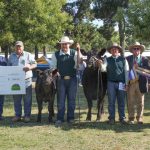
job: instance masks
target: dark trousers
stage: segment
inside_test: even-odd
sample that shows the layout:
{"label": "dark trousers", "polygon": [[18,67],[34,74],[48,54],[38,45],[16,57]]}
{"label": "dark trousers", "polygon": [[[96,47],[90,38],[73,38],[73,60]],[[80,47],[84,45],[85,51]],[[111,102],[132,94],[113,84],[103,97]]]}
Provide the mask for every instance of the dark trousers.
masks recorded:
{"label": "dark trousers", "polygon": [[57,91],[58,89],[57,96],[57,107],[58,111],[57,116],[57,120],[61,120],[62,122],[64,121],[65,107],[65,101],[67,97],[67,121],[72,120],[74,119],[75,103],[77,88],[77,78],[75,77],[70,78],[72,79],[66,79],[68,80],[63,79],[59,79],[58,82],[58,87]]}
{"label": "dark trousers", "polygon": [[125,91],[121,90],[119,90],[119,83],[113,82],[109,82],[109,80],[107,84],[108,100],[108,105],[109,119],[111,119],[115,120],[115,103],[117,98],[118,106],[119,119],[120,121],[124,119],[125,119]]}
{"label": "dark trousers", "polygon": [[4,98],[4,96],[2,95],[0,95],[0,117],[2,117],[3,111]]}

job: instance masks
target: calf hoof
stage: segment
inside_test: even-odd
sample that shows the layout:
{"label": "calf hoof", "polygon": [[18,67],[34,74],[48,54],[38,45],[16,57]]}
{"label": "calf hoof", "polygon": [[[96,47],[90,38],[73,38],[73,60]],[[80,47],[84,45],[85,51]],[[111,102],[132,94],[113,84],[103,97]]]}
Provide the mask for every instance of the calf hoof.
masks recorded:
{"label": "calf hoof", "polygon": [[37,118],[37,122],[41,123],[41,119]]}
{"label": "calf hoof", "polygon": [[100,118],[98,118],[97,117],[96,122],[100,122]]}
{"label": "calf hoof", "polygon": [[87,117],[86,120],[87,121],[91,121],[91,118]]}
{"label": "calf hoof", "polygon": [[41,120],[39,119],[37,119],[37,122],[41,123]]}

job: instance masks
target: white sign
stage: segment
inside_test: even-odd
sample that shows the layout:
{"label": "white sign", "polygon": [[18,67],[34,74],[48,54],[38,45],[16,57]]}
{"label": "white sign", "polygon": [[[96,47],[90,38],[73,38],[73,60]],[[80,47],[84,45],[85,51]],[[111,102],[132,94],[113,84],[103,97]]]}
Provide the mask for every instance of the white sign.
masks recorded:
{"label": "white sign", "polygon": [[12,95],[21,94],[25,94],[26,89],[25,88],[25,72],[24,72],[22,67],[18,66],[0,66],[0,95]]}

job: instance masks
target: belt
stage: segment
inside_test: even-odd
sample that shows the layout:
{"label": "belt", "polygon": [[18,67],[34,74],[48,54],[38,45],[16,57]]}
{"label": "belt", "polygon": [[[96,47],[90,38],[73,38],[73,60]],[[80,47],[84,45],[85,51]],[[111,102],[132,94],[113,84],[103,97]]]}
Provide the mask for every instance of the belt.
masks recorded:
{"label": "belt", "polygon": [[67,80],[71,79],[71,76],[61,76],[61,79]]}
{"label": "belt", "polygon": [[132,84],[138,82],[140,80],[137,78],[134,79],[129,81],[129,84]]}

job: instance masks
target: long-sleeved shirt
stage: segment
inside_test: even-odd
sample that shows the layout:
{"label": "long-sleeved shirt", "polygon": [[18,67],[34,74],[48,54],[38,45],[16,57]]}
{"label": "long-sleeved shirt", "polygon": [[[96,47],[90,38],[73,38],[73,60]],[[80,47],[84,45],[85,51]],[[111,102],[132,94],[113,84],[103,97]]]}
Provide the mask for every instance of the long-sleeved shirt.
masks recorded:
{"label": "long-sleeved shirt", "polygon": [[[124,68],[125,76],[125,83],[128,84],[128,76],[129,66],[127,61],[125,58],[125,64]],[[108,64],[107,59],[108,59],[107,57],[101,65],[101,71],[103,72],[107,72],[107,66]],[[116,59],[121,56],[116,57],[110,56],[113,57],[115,59]]]}

